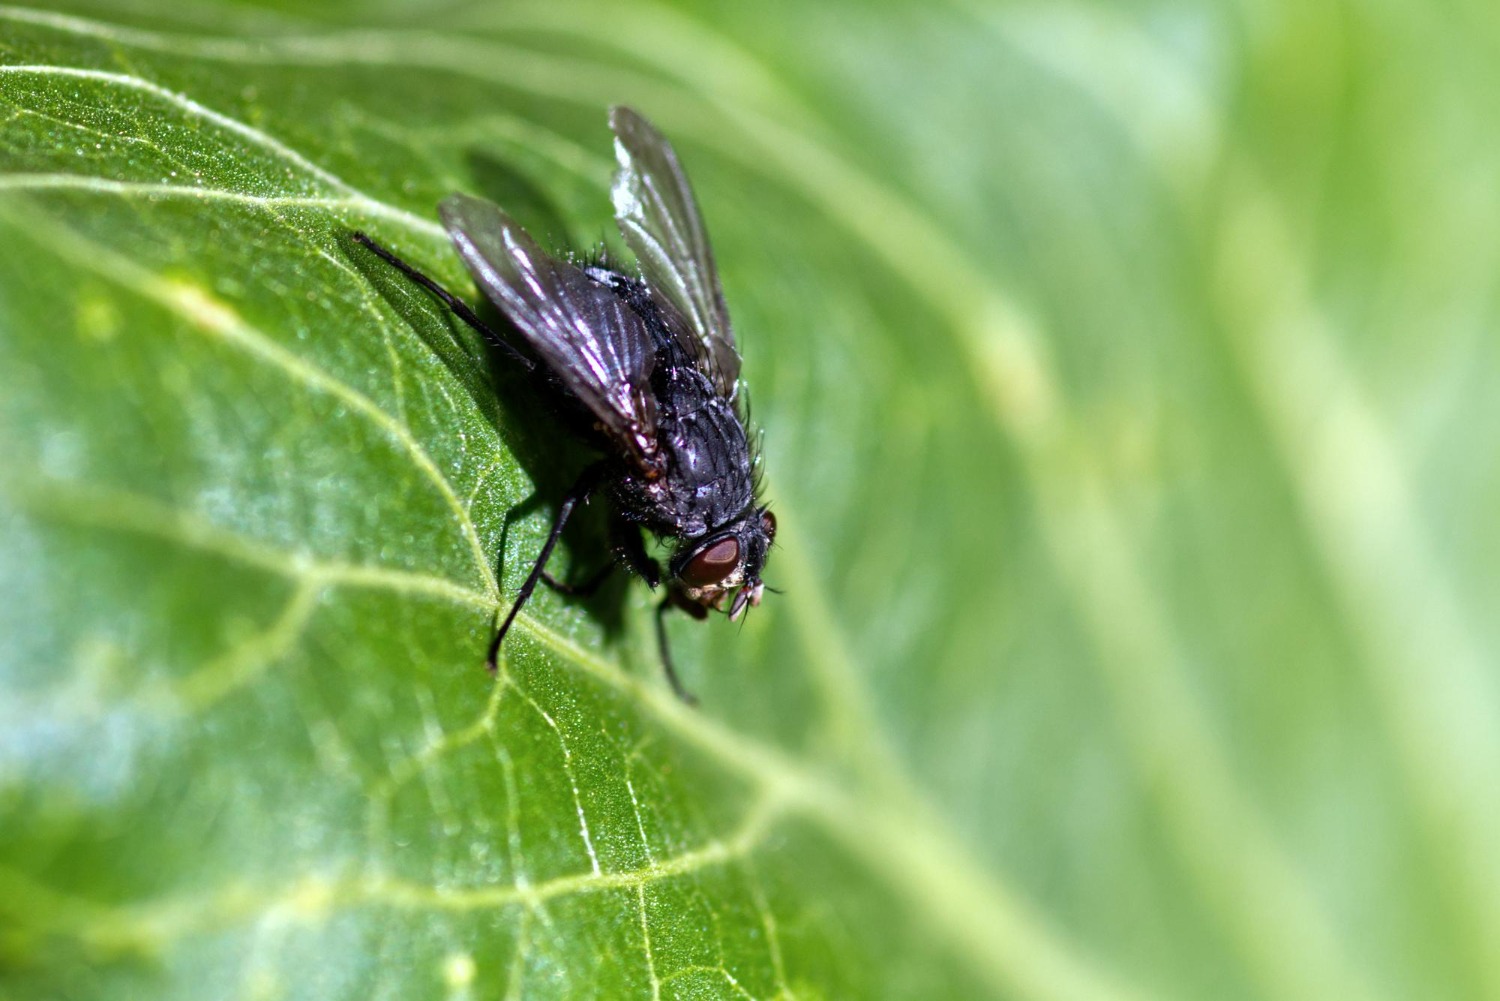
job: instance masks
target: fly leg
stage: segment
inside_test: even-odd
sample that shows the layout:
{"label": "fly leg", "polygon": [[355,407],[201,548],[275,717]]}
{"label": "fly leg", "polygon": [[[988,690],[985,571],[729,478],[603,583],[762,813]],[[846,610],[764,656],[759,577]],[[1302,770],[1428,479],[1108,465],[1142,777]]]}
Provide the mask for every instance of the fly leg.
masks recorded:
{"label": "fly leg", "polygon": [[639,526],[622,519],[617,520],[613,531],[615,552],[631,571],[643,579],[654,590],[661,582],[661,569],[657,563],[646,551]]}
{"label": "fly leg", "polygon": [[510,356],[512,360],[531,372],[535,364],[480,319],[476,313],[461,299],[361,231],[355,231],[350,235],[354,241],[364,246],[436,296],[461,320],[479,333],[490,343]]}
{"label": "fly leg", "polygon": [[566,596],[586,599],[594,594],[610,576],[615,568],[615,563],[609,562],[583,581],[572,584],[557,579],[548,573],[543,573],[541,580],[558,593]]}
{"label": "fly leg", "polygon": [[545,567],[568,519],[579,504],[585,501],[598,483],[605,468],[604,463],[595,463],[584,470],[567,494],[559,508],[548,536],[536,561],[519,591],[516,599],[492,641],[487,654],[486,666],[492,673],[496,671],[498,651],[512,623],[533,592],[538,582],[545,575]]}
{"label": "fly leg", "polygon": [[[682,600],[671,586],[657,607],[656,628],[660,654],[665,675],[676,695],[687,705],[696,707],[699,703],[697,697],[685,688],[676,672],[671,655],[665,620],[668,611],[676,606],[699,620],[705,618],[707,613],[699,604]],[[646,551],[639,527],[622,520],[616,527],[616,549],[621,558],[633,572],[640,576],[654,589],[661,583],[661,567]]]}
{"label": "fly leg", "polygon": [[660,568],[645,551],[639,528],[634,524],[616,515],[611,523],[611,549],[615,559],[607,563],[593,574],[577,584],[570,584],[544,573],[542,580],[560,594],[572,597],[589,598],[607,580],[619,563],[624,563],[629,570],[642,578],[654,589],[660,582]]}
{"label": "fly leg", "polygon": [[665,674],[676,695],[687,705],[697,707],[698,699],[684,687],[674,668],[665,622],[666,613],[674,607],[680,608],[699,619],[706,618],[707,613],[701,606],[694,603],[682,601],[674,591],[669,590],[657,607],[656,626],[661,658]]}

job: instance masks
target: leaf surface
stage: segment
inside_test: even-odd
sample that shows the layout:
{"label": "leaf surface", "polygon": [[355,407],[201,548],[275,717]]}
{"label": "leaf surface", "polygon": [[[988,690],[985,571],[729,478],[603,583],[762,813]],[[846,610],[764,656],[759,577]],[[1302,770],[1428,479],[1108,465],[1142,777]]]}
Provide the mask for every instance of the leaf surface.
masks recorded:
{"label": "leaf surface", "polygon": [[[1454,427],[1493,427],[1487,283],[1433,249],[1433,220],[1466,218],[1458,193],[1402,202],[1424,165],[1394,138],[1419,127],[1432,150],[1467,150],[1464,103],[1445,121],[1418,120],[1406,102],[1480,70],[1424,64],[1397,14],[1300,21],[1260,36],[1204,12],[1170,28],[1097,8],[884,8],[852,22],[810,4],[767,18],[682,5],[465,7],[442,25],[402,7],[302,20],[235,7],[0,9],[0,993],[24,997],[1342,997],[1459,996],[1497,985],[1488,947],[1500,910],[1487,834],[1500,814],[1493,629],[1475,614],[1494,587],[1484,499],[1494,495],[1493,434],[1459,450]],[[676,142],[704,208],[742,349],[780,530],[766,580],[778,589],[742,628],[673,622],[674,649],[704,709],[685,709],[658,676],[650,594],[636,581],[584,603],[540,593],[523,615],[496,680],[479,667],[490,629],[523,578],[580,458],[469,330],[347,238],[363,228],[466,296],[472,288],[435,219],[435,203],[456,189],[495,199],[550,247],[591,247],[610,229],[608,104],[642,109]],[[1276,60],[1357,37],[1415,65],[1395,93],[1357,60],[1286,78]],[[579,578],[603,559],[601,518],[571,529],[553,571]],[[1457,303],[1435,344],[1418,337],[1437,300]],[[1500,230],[1467,220],[1481,261]]]}

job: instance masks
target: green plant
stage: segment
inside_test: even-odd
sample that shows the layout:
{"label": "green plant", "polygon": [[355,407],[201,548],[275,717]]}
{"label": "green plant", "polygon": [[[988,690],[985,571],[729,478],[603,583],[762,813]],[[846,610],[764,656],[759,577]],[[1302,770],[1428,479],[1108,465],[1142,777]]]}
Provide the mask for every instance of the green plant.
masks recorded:
{"label": "green plant", "polygon": [[[1492,382],[1493,145],[1477,95],[1493,73],[1491,15],[1442,24],[1419,9],[1111,12],[1100,8],[782,6],[774,17],[684,4],[464,6],[446,14],[326,9],[313,21],[222,5],[0,10],[0,995],[23,997],[1401,997],[1493,994],[1500,893],[1488,841],[1500,811],[1493,661]],[[673,639],[702,711],[679,705],[658,675],[647,594],[639,582],[583,605],[545,593],[527,610],[496,683],[478,665],[489,631],[534,554],[569,466],[465,329],[346,240],[364,227],[457,289],[470,288],[431,211],[453,189],[490,195],[555,242],[588,247],[609,229],[605,106],[634,103],[676,141],[699,188],[741,338],[781,533],[766,579],[780,588],[741,630],[676,622]],[[582,574],[599,558],[585,522],[555,566]]]}

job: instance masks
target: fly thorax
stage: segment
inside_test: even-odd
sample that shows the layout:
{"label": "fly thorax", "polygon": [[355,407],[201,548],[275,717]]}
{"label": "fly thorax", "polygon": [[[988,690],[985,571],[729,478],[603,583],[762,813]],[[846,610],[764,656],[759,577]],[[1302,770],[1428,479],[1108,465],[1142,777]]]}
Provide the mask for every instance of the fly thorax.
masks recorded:
{"label": "fly thorax", "polygon": [[751,497],[751,472],[749,452],[743,429],[731,406],[720,398],[705,393],[692,402],[693,406],[678,406],[662,417],[661,425],[663,443],[668,453],[668,473],[664,478],[674,506],[688,534],[698,534],[724,522],[745,508]]}

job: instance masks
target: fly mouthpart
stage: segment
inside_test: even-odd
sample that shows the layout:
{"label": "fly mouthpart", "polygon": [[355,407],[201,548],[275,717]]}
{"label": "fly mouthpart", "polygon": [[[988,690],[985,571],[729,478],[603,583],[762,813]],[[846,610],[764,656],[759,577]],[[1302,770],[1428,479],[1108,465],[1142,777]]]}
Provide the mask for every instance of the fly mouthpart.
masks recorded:
{"label": "fly mouthpart", "polygon": [[758,604],[757,588],[750,586],[741,588],[735,595],[728,617],[731,622],[738,620],[748,605]]}

